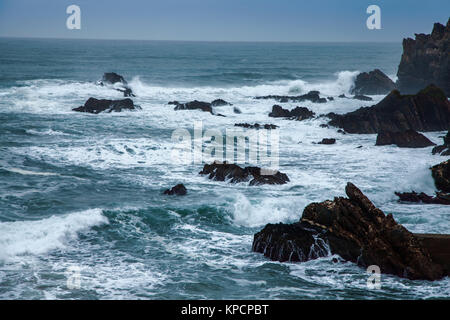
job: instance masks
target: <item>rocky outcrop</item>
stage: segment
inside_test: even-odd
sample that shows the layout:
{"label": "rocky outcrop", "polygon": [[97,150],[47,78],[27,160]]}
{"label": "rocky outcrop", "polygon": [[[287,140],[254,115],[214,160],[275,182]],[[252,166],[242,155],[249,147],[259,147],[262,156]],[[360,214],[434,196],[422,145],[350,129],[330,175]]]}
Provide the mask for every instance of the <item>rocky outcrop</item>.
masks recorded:
{"label": "rocky outcrop", "polygon": [[426,86],[433,84],[439,87],[444,91],[446,96],[450,97],[450,18],[445,26],[439,23],[435,23],[431,34],[415,34],[415,39],[407,38],[403,40],[403,52],[397,73],[398,79],[397,85],[399,90],[404,93],[415,93]]}
{"label": "rocky outcrop", "polygon": [[396,132],[382,132],[378,134],[375,146],[393,145],[393,144],[399,147],[404,148],[422,148],[431,146],[436,145],[423,135],[413,130],[406,130],[408,131]]}
{"label": "rocky outcrop", "polygon": [[302,217],[299,222],[292,224],[269,224],[261,231],[255,234],[252,249],[275,261],[282,261],[301,262],[333,254],[339,255],[345,260],[354,262],[365,268],[371,265],[378,265],[382,272],[412,279],[438,280],[449,274],[441,264],[434,261],[420,239],[396,222],[391,214],[386,215],[379,209],[353,184],[348,183],[346,187],[347,198],[339,197],[319,203],[312,203],[304,209]]}
{"label": "rocky outcrop", "polygon": [[441,163],[432,167],[431,166],[432,176],[433,178],[437,189],[447,193],[450,193],[450,160]]}
{"label": "rocky outcrop", "polygon": [[140,106],[135,105],[132,100],[128,98],[120,100],[116,100],[98,99],[91,97],[86,101],[84,105],[77,108],[71,110],[79,112],[84,112],[96,114],[103,112],[109,113],[112,112],[120,112],[124,110],[132,110],[141,109]]}
{"label": "rocky outcrop", "polygon": [[445,136],[443,138],[444,142],[443,145],[436,146],[432,151],[432,154],[439,154],[442,156],[450,156],[450,129]]}
{"label": "rocky outcrop", "polygon": [[124,95],[124,97],[135,97],[135,96],[124,77],[116,73],[112,72],[108,73],[104,73],[104,74],[101,80],[97,83],[102,86],[107,85],[115,85],[120,84],[119,88],[115,88],[115,90],[122,92]]}
{"label": "rocky outcrop", "polygon": [[318,144],[331,145],[336,143],[336,139],[332,138],[324,138],[319,142],[318,143]]}
{"label": "rocky outcrop", "polygon": [[208,175],[208,178],[213,180],[220,181],[228,180],[232,183],[246,182],[249,181],[250,186],[266,184],[284,184],[290,181],[287,175],[278,171],[265,170],[258,167],[248,167],[242,168],[235,164],[230,164],[226,162],[220,162],[216,161],[211,164],[205,164],[203,170],[199,173],[203,175]]}
{"label": "rocky outcrop", "polygon": [[187,194],[187,190],[185,186],[182,184],[177,184],[177,185],[171,188],[172,189],[167,189],[162,193],[169,195],[185,195]]}
{"label": "rocky outcrop", "polygon": [[364,72],[357,75],[354,85],[351,90],[351,94],[362,95],[381,95],[386,94],[390,92],[395,89],[395,83],[379,69],[374,70],[369,72]]}
{"label": "rocky outcrop", "polygon": [[407,202],[418,203],[431,204],[435,204],[450,205],[450,195],[445,193],[436,193],[436,196],[430,196],[422,192],[421,193],[417,193],[414,191],[410,192],[404,192],[406,193],[395,192],[395,193],[399,198],[400,201]]}
{"label": "rocky outcrop", "polygon": [[211,106],[215,107],[226,106],[232,106],[232,104],[222,99],[217,99],[211,102]]}
{"label": "rocky outcrop", "polygon": [[259,96],[254,98],[257,99],[271,99],[276,100],[276,101],[281,103],[292,102],[297,102],[310,101],[316,103],[323,103],[327,102],[327,98],[321,98],[320,96],[320,92],[318,91],[311,91],[306,94],[297,96],[285,96],[275,95]]}
{"label": "rocky outcrop", "polygon": [[277,129],[278,127],[278,126],[271,124],[267,124],[261,125],[258,123],[253,124],[245,123],[237,123],[233,126],[240,127],[251,129],[265,129],[269,130],[270,129]]}
{"label": "rocky outcrop", "polygon": [[413,130],[425,132],[430,131],[440,131],[447,130],[450,126],[450,104],[442,90],[432,85],[431,85],[414,95],[402,95],[396,90],[393,91],[377,104],[370,107],[364,107],[352,112],[346,114],[340,115],[333,113],[326,115],[332,119],[329,124],[335,126],[342,128],[349,133],[377,133],[385,131],[398,132],[400,131]]}
{"label": "rocky outcrop", "polygon": [[277,117],[288,118],[292,120],[303,120],[313,118],[316,114],[305,107],[297,107],[291,110],[285,109],[278,105],[274,105],[272,108],[272,112],[270,114],[269,112],[269,117]]}
{"label": "rocky outcrop", "polygon": [[213,114],[213,110],[211,104],[211,103],[194,100],[194,101],[189,102],[185,103],[179,103],[176,101],[171,102],[168,104],[172,104],[176,105],[174,109],[175,110],[199,110]]}

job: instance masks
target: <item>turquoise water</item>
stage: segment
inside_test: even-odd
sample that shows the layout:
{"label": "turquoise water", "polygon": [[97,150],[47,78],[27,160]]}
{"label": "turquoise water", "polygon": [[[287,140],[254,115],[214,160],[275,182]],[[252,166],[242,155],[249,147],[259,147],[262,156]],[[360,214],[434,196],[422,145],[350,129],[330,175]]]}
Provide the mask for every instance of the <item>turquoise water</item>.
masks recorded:
{"label": "turquoise water", "polygon": [[[113,298],[176,299],[274,298],[287,299],[446,298],[450,297],[449,278],[434,282],[414,281],[383,275],[381,290],[367,290],[365,271],[350,263],[333,263],[332,256],[300,264],[279,264],[250,251],[254,233],[268,223],[297,221],[306,204],[343,195],[346,182],[351,181],[361,188],[376,204],[414,232],[450,233],[449,207],[398,204],[393,191],[435,191],[428,167],[444,160],[431,154],[431,149],[403,150],[392,146],[375,147],[375,135],[341,135],[334,129],[320,128],[326,119],[321,118],[299,122],[268,118],[273,101],[252,99],[257,95],[280,94],[302,94],[315,89],[336,99],[325,104],[300,103],[318,114],[330,112],[344,113],[374,103],[338,98],[340,94],[348,92],[357,73],[379,68],[394,79],[401,54],[401,44],[224,43],[53,40],[0,39],[0,298],[41,299],[109,299]],[[181,164],[174,162],[172,134],[179,127],[193,131],[194,121],[202,121],[203,128],[224,130],[239,122],[273,123],[280,127],[280,170],[288,175],[291,182],[282,186],[253,186],[211,181],[198,174],[203,165],[197,163]],[[116,71],[124,76],[137,96],[133,100],[142,107],[142,111],[95,115],[74,113],[71,109],[84,103],[89,97],[119,99],[122,93],[94,84],[107,71]],[[226,118],[196,111],[174,111],[166,102],[198,100],[211,101],[217,98],[225,99],[241,110],[242,114],[235,114],[230,106],[214,108]],[[163,190],[178,183],[185,184],[189,192],[184,198],[161,195]],[[69,288],[66,283],[72,268],[79,270],[80,288]],[[337,137],[337,144],[332,146],[312,144],[326,137]],[[442,132],[432,132],[425,135],[438,144]],[[285,103],[283,107],[293,107],[299,104]],[[383,97],[373,96],[376,103]]]}

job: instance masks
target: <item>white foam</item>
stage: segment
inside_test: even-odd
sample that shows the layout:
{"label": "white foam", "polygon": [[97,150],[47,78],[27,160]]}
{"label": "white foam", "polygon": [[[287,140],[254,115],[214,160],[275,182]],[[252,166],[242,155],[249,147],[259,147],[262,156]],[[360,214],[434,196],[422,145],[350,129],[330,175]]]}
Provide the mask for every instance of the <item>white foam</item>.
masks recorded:
{"label": "white foam", "polygon": [[5,170],[23,175],[32,175],[49,176],[53,176],[58,175],[57,173],[47,172],[31,171],[18,168],[5,168]]}

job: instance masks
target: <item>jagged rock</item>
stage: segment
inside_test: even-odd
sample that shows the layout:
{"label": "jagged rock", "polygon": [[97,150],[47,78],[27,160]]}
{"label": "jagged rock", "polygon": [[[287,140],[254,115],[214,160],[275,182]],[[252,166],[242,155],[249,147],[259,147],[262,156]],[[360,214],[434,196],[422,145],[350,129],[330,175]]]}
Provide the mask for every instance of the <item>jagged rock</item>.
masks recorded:
{"label": "jagged rock", "polygon": [[374,70],[369,72],[370,73],[364,72],[357,75],[354,85],[351,90],[351,93],[357,95],[379,95],[386,94],[395,89],[395,83],[379,69]]}
{"label": "jagged rock", "polygon": [[398,79],[397,85],[400,91],[406,93],[414,93],[428,85],[433,84],[441,88],[448,98],[450,94],[450,18],[445,26],[439,23],[435,23],[431,34],[415,34],[415,40],[409,38],[403,39],[403,52],[397,73]]}
{"label": "jagged rock", "polygon": [[273,112],[269,113],[269,117],[280,117],[293,119],[298,120],[303,120],[311,118],[315,117],[313,116],[316,114],[305,107],[297,107],[290,111],[288,109],[284,109],[280,106],[279,105],[275,105],[272,107],[272,111]]}
{"label": "jagged rock", "polygon": [[208,178],[218,181],[222,181],[229,180],[229,182],[234,183],[250,181],[250,186],[265,184],[284,184],[290,181],[287,175],[278,171],[264,170],[258,167],[248,167],[242,168],[235,164],[230,164],[226,162],[220,162],[216,161],[211,164],[205,164],[203,170],[199,173],[203,175],[208,175]]}
{"label": "jagged rock", "polygon": [[332,138],[324,138],[319,142],[318,143],[318,144],[331,145],[336,143],[336,139]]}
{"label": "jagged rock", "polygon": [[433,197],[426,194],[422,192],[421,193],[417,193],[414,191],[410,192],[406,192],[406,193],[395,192],[395,193],[399,198],[400,201],[407,202],[419,203],[430,204],[435,204],[450,205],[450,194],[442,193],[436,193],[436,196]]}
{"label": "jagged rock", "polygon": [[141,109],[140,106],[134,105],[133,101],[130,98],[119,100],[96,99],[91,97],[86,102],[84,105],[77,108],[72,109],[73,111],[82,112],[92,113],[97,114],[101,112],[108,112],[106,113],[115,112],[120,112],[123,110],[132,110]]}
{"label": "jagged rock", "polygon": [[274,129],[278,128],[278,126],[271,124],[267,124],[261,125],[258,123],[253,124],[245,123],[237,123],[233,126],[240,127],[242,127],[252,129]]}
{"label": "jagged rock", "polygon": [[211,104],[211,103],[194,100],[194,101],[189,102],[185,103],[179,103],[175,101],[171,103],[176,105],[174,109],[175,110],[199,110],[213,114],[213,110]]}
{"label": "jagged rock", "polygon": [[441,163],[432,167],[431,166],[432,176],[433,178],[437,189],[447,193],[450,193],[450,160]]}
{"label": "jagged rock", "polygon": [[377,104],[370,107],[364,107],[352,112],[341,115],[331,113],[326,115],[332,119],[328,124],[342,128],[349,133],[377,133],[385,131],[396,132],[410,130],[410,129],[423,132],[447,130],[450,126],[450,104],[442,90],[432,84],[415,95],[402,95],[396,90],[393,91]]}
{"label": "jagged rock", "polygon": [[345,260],[354,262],[365,268],[371,265],[378,265],[382,272],[412,279],[438,280],[449,274],[443,266],[432,259],[429,252],[420,239],[394,220],[391,214],[386,215],[379,209],[353,184],[347,183],[346,192],[348,198],[338,197],[332,201],[328,200],[321,203],[312,203],[305,208],[300,221],[291,225],[283,224],[269,224],[254,236],[252,250],[261,253],[273,260],[299,262],[334,254],[339,255]]}
{"label": "jagged rock", "polygon": [[389,145],[394,144],[402,148],[422,148],[431,146],[436,145],[423,135],[413,130],[406,130],[408,131],[396,132],[382,132],[378,134],[375,146]]}
{"label": "jagged rock", "polygon": [[356,95],[352,97],[354,98],[353,99],[357,100],[366,101],[370,101],[374,100],[370,97],[363,95]]}
{"label": "jagged rock", "polygon": [[449,156],[450,154],[450,129],[444,137],[443,136],[444,144],[442,145],[437,146],[432,150],[432,154],[439,154],[442,156]]}
{"label": "jagged rock", "polygon": [[217,99],[211,102],[211,106],[215,107],[218,106],[231,106],[232,104],[222,99]]}
{"label": "jagged rock", "polygon": [[126,97],[135,97],[135,96],[132,90],[128,85],[127,81],[124,78],[124,77],[116,73],[112,72],[108,73],[104,73],[104,74],[101,80],[97,83],[102,86],[106,84],[115,85],[118,83],[121,84],[121,88],[115,88],[115,91],[116,90],[123,93],[125,98]]}
{"label": "jagged rock", "polygon": [[327,102],[327,98],[321,98],[320,95],[319,91],[311,91],[306,94],[297,96],[285,96],[275,95],[259,96],[254,98],[257,99],[273,99],[281,103],[292,102],[297,102],[310,101],[316,103],[323,103]]}
{"label": "jagged rock", "polygon": [[185,195],[187,194],[187,190],[185,186],[182,184],[177,184],[177,185],[171,188],[164,191],[164,194],[171,195]]}

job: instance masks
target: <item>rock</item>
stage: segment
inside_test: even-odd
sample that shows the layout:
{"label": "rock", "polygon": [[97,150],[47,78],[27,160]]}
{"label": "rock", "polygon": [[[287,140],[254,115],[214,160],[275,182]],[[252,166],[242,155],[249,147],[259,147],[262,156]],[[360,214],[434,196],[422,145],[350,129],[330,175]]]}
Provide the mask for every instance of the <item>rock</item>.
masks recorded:
{"label": "rock", "polygon": [[329,145],[334,144],[336,143],[336,139],[332,138],[323,138],[322,141],[318,142],[318,144],[322,144]]}
{"label": "rock", "polygon": [[352,98],[354,99],[364,101],[371,101],[374,100],[370,97],[363,95],[356,95]]}
{"label": "rock", "polygon": [[413,130],[425,132],[430,131],[440,131],[447,130],[450,126],[450,104],[442,90],[432,84],[415,95],[401,95],[398,91],[394,90],[376,105],[369,107],[364,107],[352,112],[341,115],[331,113],[326,115],[332,119],[328,124],[342,128],[349,133],[377,133],[385,131],[398,132],[400,131]]}
{"label": "rock", "polygon": [[395,192],[395,193],[399,198],[400,201],[407,202],[419,203],[430,204],[437,204],[450,205],[450,194],[441,193],[437,193],[435,197],[430,196],[422,192],[419,194],[413,191],[412,192],[408,192],[404,193]]}
{"label": "rock", "polygon": [[328,101],[334,101],[334,98],[332,97],[327,97]]}
{"label": "rock", "polygon": [[85,112],[97,114],[101,112],[120,112],[123,110],[132,110],[141,109],[139,106],[135,105],[131,99],[115,100],[97,99],[90,97],[84,105],[77,108],[71,109],[74,111],[81,112]]}
{"label": "rock", "polygon": [[242,127],[252,129],[274,129],[278,128],[278,126],[271,124],[267,124],[261,125],[258,123],[253,124],[243,123],[238,123],[233,126],[240,127]]}
{"label": "rock", "polygon": [[444,137],[443,136],[444,144],[442,145],[436,146],[436,147],[432,149],[432,154],[439,154],[443,156],[449,156],[450,154],[450,129]]}
{"label": "rock", "polygon": [[281,103],[292,102],[297,102],[310,101],[316,103],[323,103],[327,102],[327,98],[321,98],[320,95],[319,91],[311,91],[306,94],[298,96],[286,96],[272,95],[255,97],[255,99],[273,99]]}
{"label": "rock", "polygon": [[221,162],[216,161],[211,164],[205,164],[203,170],[199,173],[203,175],[208,175],[208,178],[218,181],[222,181],[229,180],[229,182],[234,183],[250,181],[250,186],[265,184],[284,184],[290,181],[286,174],[276,171],[264,170],[258,167],[248,167],[242,168],[235,164],[230,164],[226,162],[221,163]]}
{"label": "rock", "polygon": [[389,145],[394,144],[402,148],[422,148],[431,146],[436,145],[423,135],[413,130],[406,130],[408,131],[396,132],[391,132],[387,131],[379,133],[378,134],[375,146]]}
{"label": "rock", "polygon": [[342,94],[337,97],[341,98],[347,98],[345,94]]}
{"label": "rock", "polygon": [[116,73],[112,72],[108,73],[104,73],[104,74],[101,81],[102,84],[110,84],[121,83],[126,85],[127,83],[127,82],[124,78],[124,77]]}
{"label": "rock", "polygon": [[351,90],[351,93],[357,95],[379,95],[386,94],[390,92],[395,89],[395,83],[379,69],[374,70],[369,72],[370,73],[364,72],[357,75],[354,85]]}
{"label": "rock", "polygon": [[269,113],[269,117],[280,117],[293,119],[298,120],[303,120],[311,118],[315,117],[313,116],[316,114],[305,107],[297,107],[290,111],[288,109],[284,109],[280,106],[279,105],[275,105],[272,107],[272,111],[273,112]]}
{"label": "rock", "polygon": [[329,125],[327,124],[320,124],[320,127],[323,128],[329,128]]}
{"label": "rock", "polygon": [[164,191],[164,194],[171,195],[185,195],[187,194],[187,190],[185,186],[182,184],[177,184],[177,185],[171,188]]}
{"label": "rock", "polygon": [[404,93],[415,93],[419,90],[431,84],[433,84],[442,89],[448,98],[450,95],[450,57],[449,53],[450,47],[450,18],[445,26],[439,23],[435,23],[431,34],[415,34],[415,40],[409,38],[403,39],[403,52],[399,66],[397,75],[398,77],[397,86],[400,91]]}
{"label": "rock", "polygon": [[213,114],[213,110],[211,104],[211,103],[194,100],[194,101],[189,102],[181,104],[182,103],[177,103],[174,109],[175,110],[199,110]]}
{"label": "rock", "polygon": [[236,107],[234,107],[233,110],[234,113],[237,114],[241,114],[242,113],[240,109]]}
{"label": "rock", "polygon": [[341,256],[343,260],[355,262],[364,269],[371,265],[379,266],[382,273],[391,274],[411,279],[437,280],[449,274],[443,266],[432,259],[428,250],[423,244],[421,240],[395,221],[391,214],[386,215],[379,209],[353,184],[348,183],[346,187],[347,198],[339,197],[319,203],[312,203],[304,209],[302,217],[299,222],[292,224],[269,224],[254,236],[252,250],[263,254],[272,260],[283,262],[285,261],[298,262],[305,261],[334,254]]}
{"label": "rock", "polygon": [[218,106],[232,106],[232,104],[222,99],[217,99],[211,102],[211,106],[215,107]]}
{"label": "rock", "polygon": [[437,189],[447,193],[450,193],[450,160],[441,163],[432,167],[431,166],[432,176],[433,178]]}

